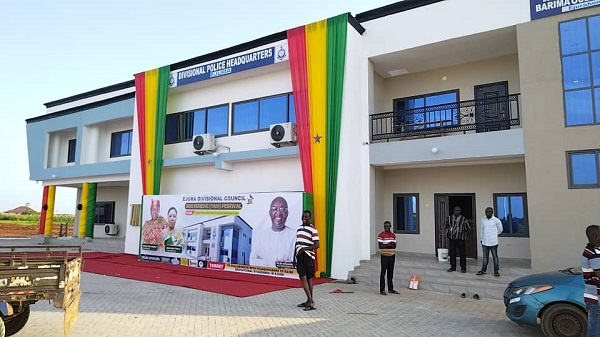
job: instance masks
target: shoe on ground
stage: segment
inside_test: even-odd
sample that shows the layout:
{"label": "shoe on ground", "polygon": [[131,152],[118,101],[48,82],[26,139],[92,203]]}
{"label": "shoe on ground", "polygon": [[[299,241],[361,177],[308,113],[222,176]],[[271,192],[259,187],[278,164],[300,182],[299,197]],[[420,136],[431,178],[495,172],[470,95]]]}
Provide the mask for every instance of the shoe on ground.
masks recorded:
{"label": "shoe on ground", "polygon": [[455,271],[455,269],[449,268],[447,271],[447,272],[451,272]]}
{"label": "shoe on ground", "polygon": [[468,271],[465,269],[461,269],[461,273],[465,273]]}
{"label": "shoe on ground", "polygon": [[385,291],[381,291],[380,294],[383,295],[387,295],[387,294]]}
{"label": "shoe on ground", "polygon": [[478,271],[476,275],[483,275],[487,273],[484,271]]}
{"label": "shoe on ground", "polygon": [[399,292],[394,290],[392,290],[387,293],[394,294],[399,294]]}
{"label": "shoe on ground", "polygon": [[500,277],[500,274],[497,272],[495,272],[494,275],[496,277]]}

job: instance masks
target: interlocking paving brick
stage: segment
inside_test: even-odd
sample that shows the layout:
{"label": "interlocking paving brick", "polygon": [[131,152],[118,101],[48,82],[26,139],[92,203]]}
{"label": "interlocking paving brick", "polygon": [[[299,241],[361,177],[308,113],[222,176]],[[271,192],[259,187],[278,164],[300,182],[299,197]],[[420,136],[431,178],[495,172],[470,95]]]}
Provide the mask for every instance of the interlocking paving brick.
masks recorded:
{"label": "interlocking paving brick", "polygon": [[[377,286],[360,284],[330,283],[314,287],[317,310],[305,312],[295,306],[305,300],[302,289],[292,289],[244,298],[240,298],[185,288],[123,279],[87,273],[83,273],[79,319],[72,332],[71,337],[90,336],[106,337],[217,336],[329,336],[379,336],[391,333],[396,336],[543,336],[539,328],[522,326],[509,321],[505,316],[503,303],[498,300],[473,300],[470,293],[466,299],[453,295],[400,288],[401,295],[380,296]],[[33,304],[30,320],[17,337],[37,336],[62,337],[63,313],[44,301]],[[336,288],[355,292],[338,294],[329,292]]]}

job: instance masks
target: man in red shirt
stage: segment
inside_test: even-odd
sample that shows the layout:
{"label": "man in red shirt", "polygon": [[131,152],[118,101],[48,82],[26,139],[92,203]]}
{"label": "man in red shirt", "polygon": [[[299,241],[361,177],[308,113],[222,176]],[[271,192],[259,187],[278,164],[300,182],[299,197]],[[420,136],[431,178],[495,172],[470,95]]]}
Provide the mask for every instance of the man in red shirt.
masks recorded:
{"label": "man in red shirt", "polygon": [[377,238],[378,244],[381,254],[381,262],[380,285],[380,295],[387,295],[385,291],[385,277],[387,273],[387,280],[388,292],[392,294],[398,294],[398,292],[394,290],[393,282],[393,278],[395,259],[396,238],[395,234],[391,230],[391,223],[388,221],[384,221],[384,231],[379,234]]}

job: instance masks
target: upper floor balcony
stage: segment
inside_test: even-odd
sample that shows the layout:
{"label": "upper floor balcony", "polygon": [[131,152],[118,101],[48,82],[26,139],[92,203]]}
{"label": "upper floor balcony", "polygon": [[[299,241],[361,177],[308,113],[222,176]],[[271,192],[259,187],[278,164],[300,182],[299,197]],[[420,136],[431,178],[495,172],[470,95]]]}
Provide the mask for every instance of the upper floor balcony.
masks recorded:
{"label": "upper floor balcony", "polygon": [[378,113],[370,115],[370,126],[371,142],[410,139],[447,135],[454,133],[466,134],[505,130],[520,126],[520,107],[519,103],[520,93],[503,96],[498,96],[423,107],[419,107],[391,112]]}

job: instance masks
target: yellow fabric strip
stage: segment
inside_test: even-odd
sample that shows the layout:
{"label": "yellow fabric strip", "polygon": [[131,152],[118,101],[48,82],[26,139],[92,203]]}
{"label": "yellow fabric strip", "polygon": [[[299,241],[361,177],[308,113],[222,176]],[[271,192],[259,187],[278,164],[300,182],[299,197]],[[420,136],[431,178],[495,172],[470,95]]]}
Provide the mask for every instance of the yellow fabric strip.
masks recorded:
{"label": "yellow fabric strip", "polygon": [[151,195],[155,194],[154,187],[154,160],[156,144],[155,145],[156,137],[156,119],[157,97],[158,73],[158,69],[156,69],[145,72],[145,110],[146,152],[147,163],[145,163],[146,167],[146,192]]}
{"label": "yellow fabric strip", "polygon": [[86,229],[86,225],[88,205],[88,201],[89,183],[83,183],[80,202],[81,202],[82,208],[80,211],[79,216],[79,225],[78,236],[79,238],[83,238],[85,237]]}
{"label": "yellow fabric strip", "polygon": [[52,236],[53,226],[53,220],[54,210],[55,198],[56,186],[49,186],[48,191],[47,205],[46,216],[45,222],[44,235],[48,236]]}
{"label": "yellow fabric strip", "polygon": [[320,248],[317,252],[317,260],[318,266],[317,275],[324,271],[326,267],[326,201],[326,144],[327,140],[326,129],[326,78],[327,72],[326,65],[327,19],[306,25],[306,41],[309,105],[309,113],[311,137],[311,150],[314,206],[314,224],[319,233],[320,241]]}

